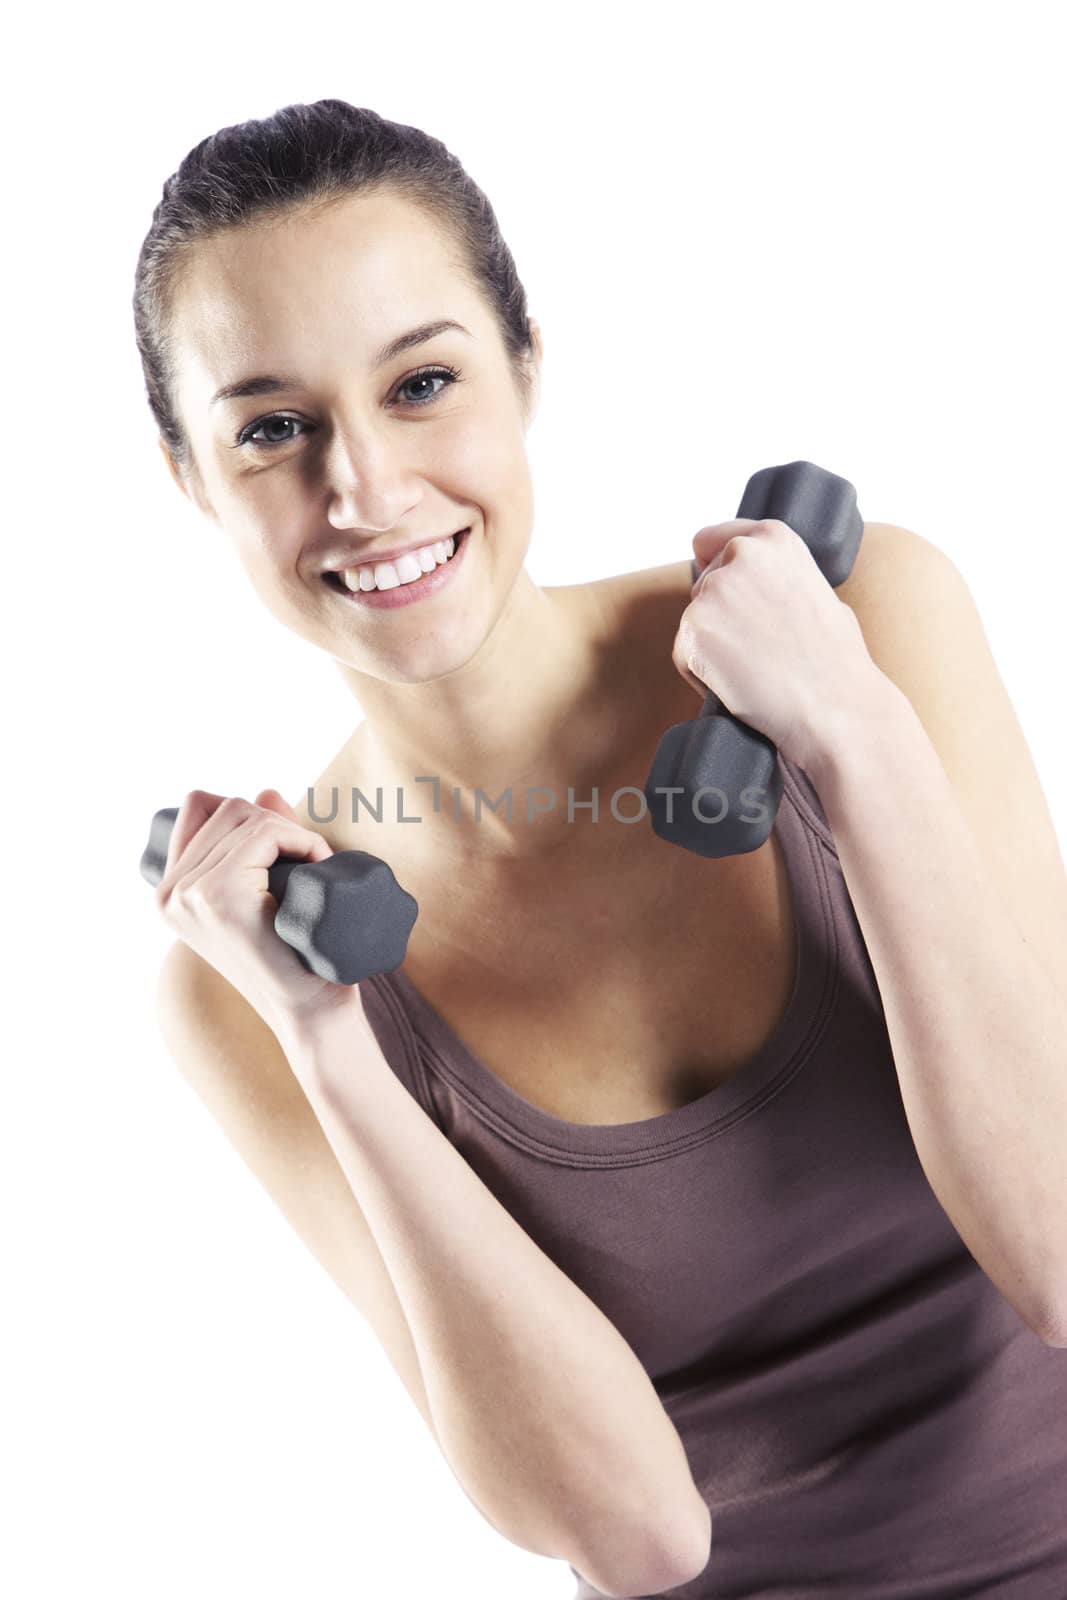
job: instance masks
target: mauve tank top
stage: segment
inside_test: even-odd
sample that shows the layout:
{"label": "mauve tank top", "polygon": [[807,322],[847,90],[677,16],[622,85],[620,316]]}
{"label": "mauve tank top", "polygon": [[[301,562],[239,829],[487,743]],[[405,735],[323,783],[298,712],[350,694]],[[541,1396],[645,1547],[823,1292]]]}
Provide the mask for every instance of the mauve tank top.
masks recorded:
{"label": "mauve tank top", "polygon": [[[934,1195],[919,1162],[904,1111],[876,979],[816,790],[802,768],[782,760],[784,791],[775,826],[787,863],[795,913],[798,970],[786,1013],[765,1047],[720,1086],[666,1115],[621,1125],[575,1125],[538,1109],[507,1086],[465,1046],[399,968],[360,985],[366,1013],[390,1066],[494,1195],[545,1253],[598,1305],[638,1355],[678,1431],[712,1518],[712,1553],[703,1574],[668,1593],[695,1600],[958,1600],[982,1594],[1005,1600],[1067,1600],[1067,1351],[1044,1344],[979,1267]],[[573,1567],[579,1600],[599,1594]]]}

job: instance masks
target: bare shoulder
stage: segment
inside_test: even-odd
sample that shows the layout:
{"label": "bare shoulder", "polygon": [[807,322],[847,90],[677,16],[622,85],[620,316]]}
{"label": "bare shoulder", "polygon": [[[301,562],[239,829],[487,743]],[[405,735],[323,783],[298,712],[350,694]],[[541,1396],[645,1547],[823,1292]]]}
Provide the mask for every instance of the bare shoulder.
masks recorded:
{"label": "bare shoulder", "polygon": [[158,1017],[167,1046],[187,1078],[204,1068],[223,1039],[238,1049],[254,1049],[260,1060],[268,1064],[280,1051],[273,1034],[254,1007],[221,973],[182,940],[176,939],[166,954],[158,972],[155,997]]}
{"label": "bare shoulder", "polygon": [[197,1002],[223,999],[227,993],[238,1001],[242,998],[221,974],[181,939],[175,939],[166,953],[157,977],[157,1000],[161,1002],[176,1000],[195,1006]]}
{"label": "bare shoulder", "polygon": [[624,618],[637,609],[667,599],[675,603],[682,599],[684,609],[692,586],[691,557],[683,560],[620,574],[614,574],[563,590],[552,590],[553,595],[561,595],[580,592],[601,616]]}
{"label": "bare shoulder", "polygon": [[605,650],[624,650],[630,659],[638,651],[650,669],[671,667],[671,647],[678,622],[689,601],[692,585],[691,563],[689,559],[613,575],[581,584],[545,590],[556,602],[580,608],[590,633]]}
{"label": "bare shoulder", "polygon": [[861,617],[883,603],[889,578],[906,563],[920,561],[949,564],[949,556],[930,540],[901,526],[876,522],[864,522],[862,538],[853,567],[847,579],[836,590],[838,597]]}

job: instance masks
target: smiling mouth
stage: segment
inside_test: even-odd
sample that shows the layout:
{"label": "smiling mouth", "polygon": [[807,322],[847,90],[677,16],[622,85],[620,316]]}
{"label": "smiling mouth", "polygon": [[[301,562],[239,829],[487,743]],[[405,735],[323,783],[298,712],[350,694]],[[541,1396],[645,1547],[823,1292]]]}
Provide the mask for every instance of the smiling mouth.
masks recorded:
{"label": "smiling mouth", "polygon": [[[376,584],[371,590],[350,589],[346,583],[341,571],[327,571],[322,574],[324,581],[332,588],[344,595],[351,595],[360,593],[395,592],[395,588],[415,587],[425,578],[430,577],[440,568],[436,566],[428,573],[423,572],[419,578],[396,586],[391,590],[379,590]],[[449,564],[455,557],[471,529],[467,527],[457,531],[453,536],[454,546],[452,553],[443,565]]]}

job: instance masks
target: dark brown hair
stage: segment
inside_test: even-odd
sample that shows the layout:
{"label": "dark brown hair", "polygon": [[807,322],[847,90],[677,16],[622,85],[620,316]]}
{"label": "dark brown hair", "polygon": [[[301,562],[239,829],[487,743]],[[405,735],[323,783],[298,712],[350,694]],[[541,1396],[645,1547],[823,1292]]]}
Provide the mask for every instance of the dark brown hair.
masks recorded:
{"label": "dark brown hair", "polygon": [[417,128],[389,121],[372,111],[334,98],[289,105],[264,118],[222,128],[196,145],[166,181],[138,257],[133,298],[135,330],[149,405],[168,451],[182,474],[195,471],[192,453],[173,400],[173,347],[171,311],[183,268],[199,241],[255,221],[314,211],[347,195],[390,191],[410,200],[442,226],[455,242],[457,270],[486,301],[497,323],[524,410],[529,396],[531,343],[525,291],[488,199],[442,142]]}

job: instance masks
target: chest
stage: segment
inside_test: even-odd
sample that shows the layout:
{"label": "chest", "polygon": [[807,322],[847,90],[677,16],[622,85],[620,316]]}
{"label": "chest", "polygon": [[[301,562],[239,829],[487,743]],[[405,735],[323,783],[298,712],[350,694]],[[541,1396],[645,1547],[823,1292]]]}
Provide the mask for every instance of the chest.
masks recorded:
{"label": "chest", "polygon": [[451,1032],[514,1092],[538,1108],[572,1123],[610,1125],[660,1116],[704,1095],[751,1059],[775,1032],[787,1008],[796,975],[796,937],[790,885],[779,839],[774,832],[761,850],[726,861],[703,861],[655,840],[649,860],[582,882],[541,872],[496,893],[461,893],[428,877],[408,884],[421,904],[402,970]]}

